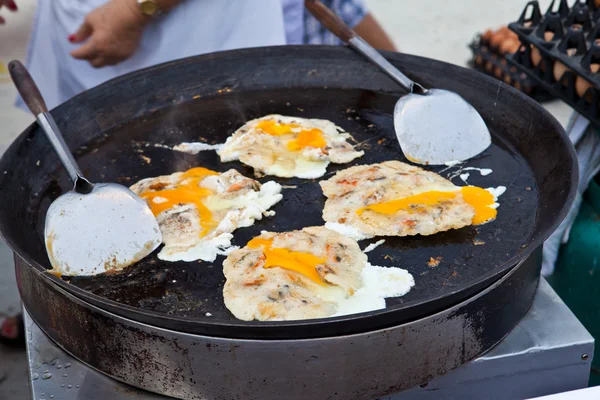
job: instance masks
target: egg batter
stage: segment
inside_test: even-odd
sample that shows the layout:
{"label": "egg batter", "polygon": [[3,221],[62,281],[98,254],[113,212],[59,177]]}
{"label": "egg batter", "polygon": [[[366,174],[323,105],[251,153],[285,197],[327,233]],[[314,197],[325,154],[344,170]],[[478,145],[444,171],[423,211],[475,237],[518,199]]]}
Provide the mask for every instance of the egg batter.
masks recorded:
{"label": "egg batter", "polygon": [[145,200],[156,217],[162,232],[164,246],[158,255],[159,259],[169,261],[193,261],[197,260],[212,261],[220,254],[228,254],[231,246],[232,232],[238,228],[252,226],[255,220],[260,220],[263,216],[272,216],[275,212],[268,209],[281,200],[281,186],[275,182],[270,181],[262,185],[256,181],[245,177],[235,170],[220,173],[199,167],[183,172],[141,180],[129,188]]}
{"label": "egg batter", "polygon": [[327,181],[319,182],[327,199],[325,205],[323,215],[327,227],[359,240],[376,236],[390,236],[429,235],[452,229],[457,229],[470,225],[480,225],[496,219],[498,205],[496,201],[500,192],[472,186],[458,187],[448,180],[434,173],[397,161],[390,161],[377,164],[351,167],[339,172]]}
{"label": "egg batter", "polygon": [[272,175],[280,177],[295,177],[311,179],[323,176],[329,163],[347,163],[363,155],[363,151],[357,151],[347,141],[351,136],[330,121],[318,119],[309,119],[276,115],[269,115],[248,122],[229,137],[218,153],[223,162],[238,160],[254,168],[257,175]]}
{"label": "egg batter", "polygon": [[242,320],[294,320],[329,317],[371,311],[385,308],[385,298],[404,296],[414,285],[414,279],[408,271],[399,268],[371,266],[368,262],[367,257],[360,249],[356,241],[323,227],[309,227],[301,230],[281,233],[263,232],[260,236],[253,239],[243,248],[234,250],[223,263],[223,270],[226,280],[223,291],[225,304],[235,317]]}

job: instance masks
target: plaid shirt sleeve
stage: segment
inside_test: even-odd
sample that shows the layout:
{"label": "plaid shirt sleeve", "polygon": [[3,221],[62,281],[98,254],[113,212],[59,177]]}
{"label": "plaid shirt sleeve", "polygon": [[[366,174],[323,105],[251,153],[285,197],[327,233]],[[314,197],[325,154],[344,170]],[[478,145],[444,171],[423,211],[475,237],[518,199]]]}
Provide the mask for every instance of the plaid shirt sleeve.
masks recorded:
{"label": "plaid shirt sleeve", "polygon": [[[322,0],[322,2],[339,16],[341,17],[344,22],[352,28],[359,24],[368,13],[364,0]],[[321,44],[338,45],[343,42],[324,27],[306,10],[304,12],[304,44]]]}

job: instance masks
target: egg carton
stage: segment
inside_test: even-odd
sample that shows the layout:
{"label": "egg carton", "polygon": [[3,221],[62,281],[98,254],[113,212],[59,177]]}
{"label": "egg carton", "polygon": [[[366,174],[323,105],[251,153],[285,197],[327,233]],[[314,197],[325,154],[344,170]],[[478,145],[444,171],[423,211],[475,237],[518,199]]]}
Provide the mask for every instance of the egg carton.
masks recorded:
{"label": "egg carton", "polygon": [[472,57],[468,63],[470,67],[504,82],[512,86],[526,94],[538,102],[544,102],[554,99],[555,97],[539,86],[525,73],[521,71],[515,66],[508,63],[506,58],[506,54],[497,45],[493,45],[482,35],[478,35],[468,46],[472,53]]}
{"label": "egg carton", "polygon": [[600,110],[599,106],[600,94],[600,0],[578,0],[571,6],[564,0],[553,0],[546,12],[542,15],[538,1],[529,1],[517,22],[509,24],[509,28],[518,35],[521,45],[518,51],[508,58],[509,63],[525,72],[548,92],[562,99],[597,125],[600,126]]}

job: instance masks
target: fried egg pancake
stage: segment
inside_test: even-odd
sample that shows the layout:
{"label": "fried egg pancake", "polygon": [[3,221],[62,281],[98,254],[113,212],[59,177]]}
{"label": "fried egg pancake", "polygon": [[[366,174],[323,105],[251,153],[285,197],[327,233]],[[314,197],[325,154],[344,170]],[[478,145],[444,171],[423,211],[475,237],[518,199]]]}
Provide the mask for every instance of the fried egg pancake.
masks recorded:
{"label": "fried egg pancake", "polygon": [[323,227],[309,227],[301,230],[281,233],[264,232],[252,240],[243,248],[232,251],[223,263],[223,270],[226,280],[223,291],[225,304],[235,317],[242,320],[295,320],[319,318],[357,313],[385,308],[385,298],[403,296],[415,284],[411,274],[400,268],[371,266],[368,262],[367,257],[360,249],[356,241]]}
{"label": "fried egg pancake", "polygon": [[270,181],[262,185],[256,181],[245,177],[235,170],[220,173],[199,167],[165,176],[143,179],[129,188],[146,201],[157,219],[162,232],[164,246],[158,255],[159,259],[169,261],[193,261],[197,260],[214,261],[218,254],[226,254],[231,244],[232,234],[237,228],[252,226],[255,220],[260,220],[263,215],[272,216],[275,212],[267,210],[282,199],[281,187],[278,183]]}
{"label": "fried egg pancake", "polygon": [[359,240],[379,236],[392,236],[429,235],[452,229],[457,229],[470,225],[477,225],[492,221],[496,217],[498,205],[495,194],[488,190],[472,186],[459,187],[437,174],[397,161],[389,161],[377,164],[356,166],[340,171],[328,180],[319,182],[327,199],[323,213],[323,217],[327,227]]}
{"label": "fried egg pancake", "polygon": [[311,179],[323,176],[329,163],[347,163],[363,155],[363,151],[356,151],[352,145],[347,142],[350,135],[330,121],[319,119],[308,119],[297,117],[290,117],[274,114],[249,121],[228,138],[218,153],[223,162],[238,160],[254,168],[257,176],[270,175],[289,178],[294,177]]}

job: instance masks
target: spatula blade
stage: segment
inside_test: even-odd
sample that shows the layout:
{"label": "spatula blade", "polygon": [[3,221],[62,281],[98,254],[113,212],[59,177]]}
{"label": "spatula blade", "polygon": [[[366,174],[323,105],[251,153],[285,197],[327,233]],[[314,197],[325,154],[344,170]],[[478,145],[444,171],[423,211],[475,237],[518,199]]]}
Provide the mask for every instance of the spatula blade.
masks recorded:
{"label": "spatula blade", "polygon": [[162,237],[157,221],[145,202],[124,186],[113,184],[96,184],[90,194],[82,194],[72,191],[61,196],[52,203],[47,213],[45,227],[45,239],[47,252],[54,271],[59,274],[73,276],[88,276],[108,272],[119,271],[148,255],[160,245]]}
{"label": "spatula blade", "polygon": [[411,161],[419,164],[430,165],[440,165],[453,161],[463,161],[474,157],[489,147],[491,143],[491,138],[488,128],[479,113],[458,94],[440,89],[430,89],[426,95],[414,94],[409,94],[402,97],[396,104],[394,112],[394,123],[397,136],[404,155]]}

